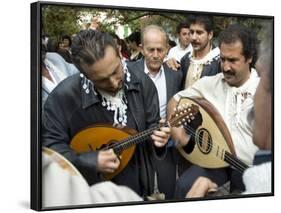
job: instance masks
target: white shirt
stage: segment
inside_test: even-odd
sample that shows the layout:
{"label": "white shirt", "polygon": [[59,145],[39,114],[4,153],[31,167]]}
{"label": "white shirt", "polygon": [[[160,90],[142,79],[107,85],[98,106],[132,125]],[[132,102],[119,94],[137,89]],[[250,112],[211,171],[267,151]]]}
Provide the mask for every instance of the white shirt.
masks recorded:
{"label": "white shirt", "polygon": [[170,49],[168,54],[167,59],[175,58],[178,62],[180,62],[182,57],[188,52],[192,52],[192,45],[190,44],[184,49],[181,48],[180,44],[179,44],[174,47]]}
{"label": "white shirt", "polygon": [[245,170],[243,174],[243,180],[246,190],[242,193],[245,194],[264,193],[268,193],[272,192],[272,178],[271,174],[272,174],[271,170],[272,164],[271,162],[267,162],[256,166],[251,167]]}
{"label": "white shirt", "polygon": [[46,58],[44,62],[45,64],[47,69],[53,81],[50,81],[49,79],[44,76],[42,76],[42,103],[44,104],[48,96],[57,85],[68,76],[65,74],[59,69],[50,61],[47,59]]}
{"label": "white shirt", "polygon": [[[226,124],[231,134],[237,156],[246,163],[251,165],[253,161],[254,155],[259,148],[253,144],[252,137],[252,127],[253,121],[250,121],[248,116],[251,111],[253,107],[253,99],[259,80],[256,71],[252,68],[250,78],[242,86],[238,87],[231,87],[224,81],[222,72],[214,76],[207,76],[202,78],[197,81],[189,88],[179,92],[173,97],[178,101],[182,97],[200,97],[204,98],[210,102],[220,113]],[[243,98],[243,94],[247,94],[247,98]]]}
{"label": "white shirt", "polygon": [[44,104],[48,96],[57,85],[63,80],[69,76],[79,72],[77,68],[72,64],[67,63],[59,54],[55,53],[47,53],[44,62],[48,71],[53,81],[51,81],[42,75],[42,104]]}
{"label": "white shirt", "polygon": [[160,117],[162,118],[166,118],[167,99],[167,93],[166,84],[166,80],[163,66],[161,66],[160,70],[156,75],[152,75],[149,71],[146,65],[146,60],[144,63],[144,72],[151,78],[155,85],[157,89],[158,93],[159,103]]}

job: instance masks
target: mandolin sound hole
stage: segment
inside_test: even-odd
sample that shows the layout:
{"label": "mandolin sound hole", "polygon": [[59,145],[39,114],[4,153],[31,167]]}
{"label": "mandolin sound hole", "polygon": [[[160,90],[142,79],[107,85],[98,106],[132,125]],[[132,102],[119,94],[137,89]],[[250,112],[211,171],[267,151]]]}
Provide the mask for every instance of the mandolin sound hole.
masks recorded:
{"label": "mandolin sound hole", "polygon": [[118,142],[116,140],[112,140],[107,143],[103,144],[99,147],[97,147],[97,150],[107,150],[113,148],[115,148]]}
{"label": "mandolin sound hole", "polygon": [[212,146],[212,138],[208,130],[204,128],[202,128],[197,131],[195,140],[197,145],[199,149],[202,153],[207,154],[211,152]]}

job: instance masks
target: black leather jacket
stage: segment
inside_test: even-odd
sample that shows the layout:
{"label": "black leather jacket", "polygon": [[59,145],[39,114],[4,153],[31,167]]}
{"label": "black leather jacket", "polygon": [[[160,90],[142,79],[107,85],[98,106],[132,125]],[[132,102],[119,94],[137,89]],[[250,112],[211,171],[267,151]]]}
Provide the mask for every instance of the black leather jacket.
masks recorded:
{"label": "black leather jacket", "polygon": [[[114,122],[110,119],[114,116],[109,116],[109,112],[101,105],[100,97],[92,91],[87,95],[82,88],[82,82],[78,73],[66,79],[57,86],[49,96],[44,106],[42,117],[42,145],[51,148],[63,155],[72,163],[74,164],[86,179],[90,185],[101,181],[100,177],[96,169],[97,159],[97,151],[84,153],[79,155],[72,150],[69,145],[72,138],[78,131],[88,126],[98,123]],[[128,108],[130,112],[130,118],[133,127],[127,126],[133,128],[140,132],[153,126],[160,121],[157,91],[153,83],[148,77],[139,79],[131,72],[131,81],[127,83],[128,87],[125,90],[126,97],[128,102]],[[139,195],[144,196],[151,194],[153,190],[154,180],[154,174],[153,159],[165,154],[165,148],[155,148],[151,140],[138,144],[133,159],[131,165],[126,167],[123,171],[128,167],[132,168],[127,181],[123,174],[122,180],[112,180],[118,184],[127,185],[138,193]]]}

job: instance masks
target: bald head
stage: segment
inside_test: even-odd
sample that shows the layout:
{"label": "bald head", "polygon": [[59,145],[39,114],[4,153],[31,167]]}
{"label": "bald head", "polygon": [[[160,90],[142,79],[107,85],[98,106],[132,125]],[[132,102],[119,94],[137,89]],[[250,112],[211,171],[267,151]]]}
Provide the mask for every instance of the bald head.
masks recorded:
{"label": "bald head", "polygon": [[141,43],[142,53],[145,59],[145,62],[148,69],[152,74],[158,73],[163,63],[163,62],[168,50],[168,42],[167,35],[163,28],[160,27],[155,25],[149,25],[143,29],[141,37]]}
{"label": "bald head", "polygon": [[143,46],[146,36],[147,38],[147,34],[151,35],[149,36],[154,35],[161,36],[163,39],[165,44],[168,45],[168,41],[169,41],[168,37],[165,31],[162,27],[155,25],[150,25],[146,26],[142,31],[141,36],[141,43]]}

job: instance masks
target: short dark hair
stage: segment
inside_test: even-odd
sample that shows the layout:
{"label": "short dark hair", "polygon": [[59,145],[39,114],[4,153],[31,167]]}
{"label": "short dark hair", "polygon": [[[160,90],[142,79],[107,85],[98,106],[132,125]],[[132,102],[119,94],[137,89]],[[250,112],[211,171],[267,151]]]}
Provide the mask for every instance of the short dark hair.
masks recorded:
{"label": "short dark hair", "polygon": [[128,41],[132,42],[136,42],[137,45],[140,45],[141,43],[141,33],[138,31],[132,33],[125,39]]}
{"label": "short dark hair", "polygon": [[117,44],[121,46],[121,41],[120,37],[116,34],[114,33],[110,33],[110,35],[114,38],[112,39],[116,39],[117,43]]}
{"label": "short dark hair", "polygon": [[191,26],[191,24],[201,24],[203,25],[205,30],[209,33],[214,30],[214,24],[213,17],[208,15],[193,15],[189,16],[188,20]]}
{"label": "short dark hair", "polygon": [[168,44],[169,42],[169,45],[171,48],[177,45],[176,42],[170,39],[169,38]]}
{"label": "short dark hair", "polygon": [[219,34],[219,47],[221,47],[221,44],[223,43],[230,44],[240,40],[243,46],[243,51],[242,53],[245,58],[248,59],[252,57],[252,61],[250,65],[250,67],[254,68],[258,57],[258,43],[259,43],[256,35],[253,30],[243,25],[239,24],[234,24],[230,25],[224,30]]}
{"label": "short dark hair", "polygon": [[190,24],[187,22],[183,22],[179,23],[176,29],[177,34],[180,34],[181,30],[181,29],[186,28],[188,28],[189,30]]}
{"label": "short dark hair", "polygon": [[72,42],[72,40],[70,36],[68,35],[63,35],[62,38],[62,40],[67,39],[69,42],[69,46],[71,46]]}
{"label": "short dark hair", "polygon": [[116,52],[116,55],[119,55],[118,50],[116,43],[111,36],[107,33],[97,31],[90,29],[88,30],[83,30],[78,33],[73,39],[71,50],[72,50],[72,60],[76,67],[82,72],[84,71],[81,67],[82,64],[90,65],[94,63],[105,56],[105,49],[109,46],[113,47]]}

